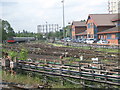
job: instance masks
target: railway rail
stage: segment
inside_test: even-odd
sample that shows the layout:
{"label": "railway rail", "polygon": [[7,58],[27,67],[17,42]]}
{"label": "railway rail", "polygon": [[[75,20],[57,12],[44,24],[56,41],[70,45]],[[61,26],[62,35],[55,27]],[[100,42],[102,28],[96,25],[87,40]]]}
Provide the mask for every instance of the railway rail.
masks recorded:
{"label": "railway rail", "polygon": [[[73,48],[57,47],[47,45],[45,46],[44,44],[44,46],[40,44],[41,45],[37,44],[32,44],[34,45],[28,44],[23,45],[27,48],[25,49],[28,49],[29,54],[33,56],[36,55],[46,56],[50,56],[54,57],[59,58],[59,56],[65,54],[67,51],[67,57],[75,57],[76,55],[76,58],[79,58],[80,55],[84,56],[84,59],[89,59],[93,57],[94,54],[94,57],[97,57],[101,59],[116,60],[118,61],[120,57],[119,56],[120,53],[116,52],[117,53],[110,53],[109,51],[109,53],[97,51],[95,50],[88,50]],[[4,46],[2,47],[8,49],[18,52],[20,52],[21,47],[18,47],[18,45],[6,45],[8,46]]]}
{"label": "railway rail", "polygon": [[[120,86],[120,67],[116,65],[119,63],[119,52],[114,53],[98,51],[96,49],[88,50],[81,49],[75,48],[60,47],[56,47],[51,45],[43,44],[32,44],[28,43],[26,44],[20,44],[20,46],[23,45],[24,45],[25,48],[28,49],[29,55],[29,57],[34,57],[35,59],[36,60],[32,59],[33,62],[24,61],[20,61],[18,62],[18,66],[17,68],[23,71],[28,72],[40,73],[45,75],[46,76],[54,76],[63,77],[68,81],[71,81],[66,78],[70,78],[86,80],[88,81],[102,83],[107,83],[105,84]],[[5,45],[3,46],[4,48],[18,52],[20,52],[21,48],[18,44],[15,44],[11,45]],[[99,58],[98,63],[92,63],[94,62],[90,59],[92,58]],[[63,59],[59,59],[61,55],[65,55]],[[84,57],[82,61],[81,59],[80,61],[80,56]],[[75,61],[75,59],[79,59],[79,60]],[[68,59],[66,59],[70,57],[72,58]],[[74,80],[70,82],[73,82],[74,84]],[[104,61],[107,60],[107,62]]]}
{"label": "railway rail", "polygon": [[36,90],[48,88],[50,89],[52,87],[50,85],[46,83],[47,84],[41,85],[32,86],[30,85],[20,84],[12,82],[7,82],[9,81],[2,80],[2,83],[0,83],[2,85],[2,89],[5,90]]}
{"label": "railway rail", "polygon": [[[97,71],[94,69],[84,68],[80,68],[78,65],[77,68],[78,66],[79,68],[75,70],[71,70],[68,68],[74,68],[71,66],[57,65],[54,67],[47,67],[51,65],[51,64],[46,65],[48,66],[37,66],[38,64],[37,65],[34,63],[20,62],[18,63],[21,65],[23,63],[25,64],[21,66],[23,67],[18,67],[21,69],[25,71],[29,71],[34,72],[41,73],[49,75],[58,76],[67,77],[77,79],[81,79],[90,81],[102,83],[106,83],[112,85],[120,86],[120,76],[119,72],[108,71],[102,70],[97,70],[98,71],[104,73],[102,74],[98,73],[94,73],[93,71]],[[114,75],[115,74],[117,75]]]}

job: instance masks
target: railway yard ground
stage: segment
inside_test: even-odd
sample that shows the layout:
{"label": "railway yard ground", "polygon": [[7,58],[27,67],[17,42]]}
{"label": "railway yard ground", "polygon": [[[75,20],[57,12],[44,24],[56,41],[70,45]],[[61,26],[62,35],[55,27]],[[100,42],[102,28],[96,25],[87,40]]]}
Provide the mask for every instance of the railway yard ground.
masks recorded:
{"label": "railway yard ground", "polygon": [[[22,49],[26,50],[27,52],[27,59],[25,60],[20,60],[23,61],[35,63],[40,63],[43,61],[51,63],[55,62],[59,64],[61,63],[61,61],[66,65],[77,66],[78,64],[77,62],[81,63],[83,65],[82,69],[86,67],[87,67],[86,71],[88,68],[89,67],[96,68],[100,67],[98,68],[105,71],[115,72],[115,74],[119,75],[120,73],[120,69],[119,65],[120,63],[119,58],[120,60],[120,54],[119,49],[114,49],[110,48],[104,49],[106,48],[100,48],[87,46],[83,46],[83,44],[80,48],[79,45],[75,44],[68,43],[69,45],[61,43],[57,43],[41,42],[33,42],[31,43],[10,44],[5,44],[1,47],[3,47],[3,52],[5,52],[9,53],[9,55],[13,56],[16,55],[17,59],[19,59],[19,62],[21,57],[19,56]],[[20,74],[19,76],[19,74],[15,76],[14,75],[12,76],[8,74],[6,74],[3,70],[3,82],[11,82],[23,84],[24,87],[25,85],[26,84],[35,86],[39,84],[40,86],[44,86],[46,84],[42,82],[44,81],[40,81],[39,77],[43,78],[40,76],[34,75],[38,77],[30,77],[24,76]],[[58,85],[53,84],[49,83],[47,87],[46,85],[46,88],[64,88],[61,86],[59,86],[59,83],[57,83]],[[73,86],[74,88],[76,87],[80,88],[80,86],[75,85]],[[97,61],[94,61],[95,58],[97,58]],[[68,86],[64,86],[65,89]],[[73,69],[76,71],[77,71],[77,69]],[[10,53],[12,53],[15,55],[10,54]],[[72,88],[71,86],[68,87]],[[20,78],[19,80],[17,79]],[[40,64],[39,66],[41,66]],[[116,71],[117,70],[119,71]],[[33,84],[34,82],[34,85]]]}

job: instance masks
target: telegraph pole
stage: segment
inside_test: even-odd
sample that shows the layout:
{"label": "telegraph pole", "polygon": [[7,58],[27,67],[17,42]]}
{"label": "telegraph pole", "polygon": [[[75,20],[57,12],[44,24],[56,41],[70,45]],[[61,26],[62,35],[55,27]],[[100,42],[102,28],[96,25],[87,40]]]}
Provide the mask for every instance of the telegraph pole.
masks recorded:
{"label": "telegraph pole", "polygon": [[62,0],[63,6],[63,36],[65,39],[65,29],[64,31],[65,24],[65,20],[64,9],[64,0]]}

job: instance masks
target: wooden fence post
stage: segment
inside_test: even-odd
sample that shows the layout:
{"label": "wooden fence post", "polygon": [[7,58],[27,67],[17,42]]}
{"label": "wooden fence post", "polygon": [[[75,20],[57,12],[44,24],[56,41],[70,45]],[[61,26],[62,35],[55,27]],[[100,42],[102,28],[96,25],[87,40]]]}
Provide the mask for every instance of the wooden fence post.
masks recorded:
{"label": "wooden fence post", "polygon": [[61,59],[61,65],[60,69],[61,81],[61,85],[64,86],[64,79],[62,75],[62,69],[63,61]]}
{"label": "wooden fence post", "polygon": [[[78,63],[79,67],[80,79],[82,76],[81,72],[82,74],[81,70],[82,71],[81,67],[81,63],[84,59],[83,56],[80,56],[80,61],[78,62],[79,64]],[[82,79],[81,78],[80,84],[82,84],[83,86],[84,89],[84,86],[85,81]]]}
{"label": "wooden fence post", "polygon": [[82,62],[78,61],[79,69],[79,76],[81,80],[80,79],[80,84],[84,82],[83,81],[81,78],[81,74],[82,76],[81,71],[82,71],[81,68],[81,63]]}
{"label": "wooden fence post", "polygon": [[81,79],[81,66],[80,62],[81,64],[80,60],[78,63],[79,67],[79,75]]}
{"label": "wooden fence post", "polygon": [[[47,83],[47,77],[45,73],[43,74],[44,76],[44,83]],[[46,59],[45,58],[45,62],[43,68],[45,72]]]}

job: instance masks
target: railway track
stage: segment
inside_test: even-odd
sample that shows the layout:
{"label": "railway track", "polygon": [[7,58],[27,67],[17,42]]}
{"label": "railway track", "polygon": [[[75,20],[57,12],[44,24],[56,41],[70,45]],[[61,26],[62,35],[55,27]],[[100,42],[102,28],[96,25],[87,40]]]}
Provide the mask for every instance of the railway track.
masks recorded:
{"label": "railway track", "polygon": [[[84,59],[90,59],[92,57],[97,57],[104,60],[104,59],[107,60],[105,59],[112,60],[118,60],[120,57],[119,58],[119,53],[115,52],[117,53],[109,53],[93,50],[87,50],[75,48],[59,47],[51,46],[51,45],[35,44],[31,45],[33,44],[24,44],[24,46],[27,50],[28,49],[29,54],[33,56],[36,55],[42,56],[42,55],[55,57],[55,55],[58,59],[60,55],[62,55],[67,52],[67,54],[68,52],[67,57],[72,57],[76,56],[76,58],[79,58],[80,55],[83,55],[84,57]],[[21,47],[15,44],[13,46],[11,45],[7,46],[3,46],[3,48],[9,49],[17,52],[20,52],[21,48]]]}
{"label": "railway track", "polygon": [[26,87],[25,89],[25,85],[21,85],[16,83],[10,82],[6,82],[8,81],[3,80],[1,84],[3,90],[5,89],[5,90],[9,89],[8,90],[12,89],[13,90],[17,90],[15,89],[19,90],[23,89],[28,90]]}
{"label": "railway track", "polygon": [[32,89],[33,90],[37,90],[41,89],[50,88],[51,86],[47,84],[42,85],[30,86],[32,85],[19,84],[11,82],[10,82],[3,80],[1,84],[3,90],[28,90]]}
{"label": "railway track", "polygon": [[[103,83],[107,83],[107,84],[120,86],[119,82],[120,80],[119,72],[108,71],[100,69],[80,68],[80,66],[76,66],[75,68],[73,67],[75,66],[65,66],[62,64],[52,64],[54,67],[49,67],[49,65],[52,65],[50,64],[47,64],[47,66],[36,66],[35,63],[20,62],[20,63],[24,63],[25,64],[21,66],[24,66],[19,69],[22,69],[24,71],[30,71],[36,73],[34,72],[41,73],[49,75],[58,76],[68,77],[76,79],[80,79],[96,82]],[[98,71],[103,73],[105,74],[99,74],[92,72],[94,71],[98,72]],[[117,80],[118,82],[119,83],[115,82],[109,81],[110,80]],[[72,68],[76,69],[75,70],[71,70],[68,68]],[[117,75],[114,75],[115,73]],[[117,74],[118,72],[118,76]],[[111,75],[112,73],[113,75]],[[100,79],[97,79],[98,78]],[[105,80],[102,80],[103,79]]]}
{"label": "railway track", "polygon": [[[37,72],[50,75],[57,76],[67,77],[79,79],[83,79],[85,80],[97,82],[110,84],[111,85],[115,85],[120,86],[119,83],[111,82],[103,80],[100,81],[99,79],[97,80],[93,79],[94,77],[96,78],[100,78],[100,79],[104,76],[105,78],[103,79],[112,78],[112,80],[116,79],[116,77],[113,78],[112,76],[106,76],[101,74],[97,75],[95,74],[85,73],[85,70],[87,72],[94,70],[95,72],[95,69],[89,69],[87,68],[83,70],[84,69],[80,69],[84,71],[84,73],[80,73],[85,76],[84,78],[79,76],[80,72],[78,71],[80,70],[79,67],[78,62],[74,62],[70,63],[73,65],[69,65],[69,62],[70,62],[75,59],[80,59],[79,55],[84,57],[83,64],[81,61],[81,65],[88,66],[91,64],[92,65],[94,65],[92,62],[91,58],[99,58],[99,60],[100,60],[98,64],[96,64],[98,67],[101,63],[105,69],[104,68],[103,72],[106,73],[105,71],[109,70],[115,70],[116,68],[120,69],[116,66],[118,59],[119,61],[119,53],[110,53],[98,51],[94,50],[96,49],[88,50],[81,49],[75,48],[59,47],[51,46],[53,45],[41,44],[23,44],[25,49],[27,49],[29,53],[29,57],[32,58],[33,58],[34,61],[33,63],[24,62],[24,64],[29,64],[27,65],[23,65],[27,67],[27,68],[23,67],[22,70],[25,71]],[[20,52],[21,48],[21,45],[13,44],[15,45],[8,45],[2,46],[5,48],[9,50],[14,50],[12,51]],[[64,66],[61,62],[60,56],[64,54],[66,53],[68,54],[64,57],[67,58],[71,57],[73,59],[62,59],[64,62]],[[79,70],[68,70],[69,68],[66,70],[62,67],[62,71],[60,66],[60,65],[65,67],[74,67]],[[38,65],[39,65],[43,65],[43,67],[36,67],[37,65],[37,64],[34,63],[35,62],[35,61],[43,63],[38,63]],[[62,74],[58,73],[56,74],[54,71],[58,72],[62,72],[63,74]],[[38,69],[43,69],[44,71],[40,70],[36,70],[36,68]],[[70,73],[75,75],[70,75],[68,73]],[[90,76],[88,77],[90,78],[85,78],[86,76]],[[50,67],[48,67],[47,66],[49,63]],[[53,72],[49,72],[50,69]],[[102,72],[103,71],[98,69],[98,70]],[[55,67],[57,67],[58,68],[53,68]],[[107,60],[107,62],[104,61]],[[29,66],[31,68],[28,68]],[[91,78],[92,76],[92,79],[89,79]],[[64,74],[65,73],[66,73],[68,74]],[[45,71],[46,69],[47,71]],[[78,76],[75,76],[76,75]]]}

